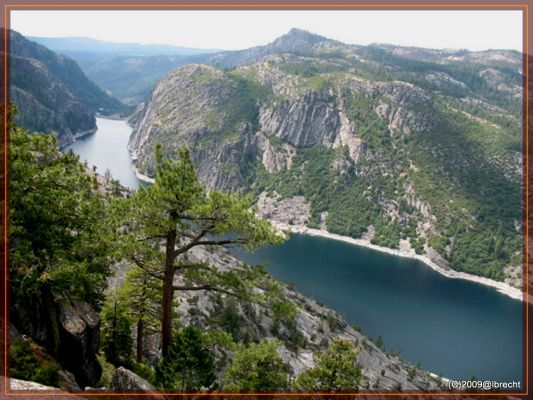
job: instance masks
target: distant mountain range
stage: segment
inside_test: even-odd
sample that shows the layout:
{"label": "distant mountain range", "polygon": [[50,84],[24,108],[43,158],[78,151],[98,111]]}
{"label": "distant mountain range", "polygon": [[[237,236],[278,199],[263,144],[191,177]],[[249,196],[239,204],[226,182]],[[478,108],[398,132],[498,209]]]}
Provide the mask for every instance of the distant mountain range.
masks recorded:
{"label": "distant mountain range", "polygon": [[157,44],[118,43],[103,41],[82,37],[51,38],[47,37],[28,37],[32,40],[56,52],[69,56],[77,62],[88,77],[96,83],[109,94],[127,104],[135,106],[147,98],[154,84],[163,76],[170,71],[180,66],[190,62],[190,57],[202,54],[208,54],[221,51],[212,49],[203,49]]}
{"label": "distant mountain range", "polygon": [[77,53],[86,74],[109,93],[105,93],[85,76],[75,61],[12,33],[11,95],[20,107],[19,121],[33,129],[57,133],[61,144],[70,143],[78,134],[95,129],[94,113],[126,113],[131,110],[110,96],[109,92],[132,105],[145,103],[132,121],[138,121],[130,142],[139,172],[151,177],[154,173],[154,144],[159,142],[170,156],[181,145],[191,149],[201,181],[211,188],[249,191],[281,216],[287,201],[299,205],[301,213],[286,220],[348,236],[367,238],[377,245],[409,249],[425,255],[439,265],[520,285],[521,239],[522,70],[522,54],[508,50],[469,51],[463,50],[437,50],[385,45],[361,46],[346,44],[295,28],[269,44],[244,50],[190,55],[84,55],[85,60]]}
{"label": "distant mountain range", "polygon": [[131,110],[119,101],[107,94],[88,78],[73,59],[63,55],[57,54],[43,46],[29,40],[17,32],[10,31],[10,100],[18,105],[17,121],[33,130],[48,133],[54,133],[58,138],[59,145],[63,146],[70,143],[78,136],[96,130],[95,113],[109,114],[128,114]]}
{"label": "distant mountain range", "polygon": [[358,238],[363,236],[375,244],[424,254],[438,265],[520,285],[521,248],[522,110],[522,55],[516,51],[498,50],[479,52],[421,49],[382,45],[364,46],[349,45],[301,30],[295,29],[269,44],[245,50],[195,56],[197,64],[186,65],[168,74],[158,82],[138,118],[130,143],[138,171],[154,177],[154,145],[159,142],[171,158],[179,147],[186,146],[191,150],[200,180],[210,188],[253,193],[270,218],[282,223],[326,229],[331,232]]}
{"label": "distant mountain range", "polygon": [[116,56],[147,56],[170,55],[194,55],[206,53],[220,52],[220,49],[202,49],[161,44],[150,44],[126,43],[103,41],[85,37],[48,37],[28,36],[28,39],[40,44],[54,51],[65,54],[74,53],[93,53],[100,54],[104,53]]}

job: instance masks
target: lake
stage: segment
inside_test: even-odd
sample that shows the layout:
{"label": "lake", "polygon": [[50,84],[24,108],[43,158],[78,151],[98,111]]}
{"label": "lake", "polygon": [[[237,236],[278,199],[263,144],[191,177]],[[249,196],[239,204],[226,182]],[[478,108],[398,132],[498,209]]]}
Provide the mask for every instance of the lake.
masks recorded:
{"label": "lake", "polygon": [[127,147],[129,138],[132,132],[132,128],[123,121],[100,118],[96,118],[97,132],[84,136],[72,144],[66,147],[66,150],[71,149],[80,156],[80,162],[87,161],[91,169],[93,165],[97,167],[97,172],[104,175],[107,169],[111,172],[112,178],[119,180],[121,184],[131,189],[136,189],[144,183],[138,179],[130,167],[132,160]]}
{"label": "lake", "polygon": [[[255,254],[235,252],[242,260],[255,264],[266,264],[269,272],[282,281],[293,284],[297,290],[339,312],[349,323],[361,327],[364,335],[375,338],[382,336],[385,350],[401,351],[400,356],[411,363],[420,362],[423,368],[449,378],[466,379],[474,376],[478,379],[522,381],[523,330],[522,323],[523,304],[504,295],[491,288],[472,282],[444,277],[419,261],[400,257],[326,238],[294,234],[282,245],[263,249]],[[91,166],[95,164],[102,175],[109,168],[113,177],[132,189],[138,188],[141,183],[131,169],[131,158],[126,147],[132,130],[125,122],[97,118],[97,133],[84,137],[69,147]]]}

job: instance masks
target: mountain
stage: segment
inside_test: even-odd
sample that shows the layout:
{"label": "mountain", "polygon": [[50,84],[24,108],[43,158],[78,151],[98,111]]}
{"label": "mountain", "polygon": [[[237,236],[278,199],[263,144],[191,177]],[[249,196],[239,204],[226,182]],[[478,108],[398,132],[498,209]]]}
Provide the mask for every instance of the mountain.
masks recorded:
{"label": "mountain", "polygon": [[299,205],[301,224],[348,236],[369,238],[373,244],[424,254],[440,266],[506,281],[520,287],[522,214],[521,208],[522,154],[522,61],[519,53],[510,51],[477,52],[409,49],[391,46],[359,46],[347,45],[299,30],[292,31],[267,46],[213,55],[206,61],[226,68],[195,64],[184,66],[170,73],[157,84],[138,118],[129,145],[141,174],[154,176],[154,145],[159,142],[168,154],[174,154],[180,146],[188,146],[192,151],[200,179],[209,187],[250,192],[263,204],[268,203],[274,210],[271,215],[282,214],[288,200]]}
{"label": "mountain", "polygon": [[108,95],[86,77],[75,61],[65,56],[57,54],[38,44],[28,40],[17,32],[10,31],[10,96],[12,101],[18,105],[19,111],[17,115],[17,121],[33,130],[49,133],[54,132],[57,136],[60,147],[72,142],[77,135],[96,130],[95,113],[111,114],[128,112],[128,108],[120,102]]}
{"label": "mountain", "polygon": [[134,107],[148,98],[153,87],[162,77],[172,70],[189,62],[190,56],[174,55],[160,55],[146,57],[140,56],[123,56],[101,59],[94,63],[94,56],[88,61],[81,65],[88,77],[95,82],[101,87],[105,89],[107,93],[119,99],[123,102]]}
{"label": "mountain", "polygon": [[146,100],[155,83],[172,70],[191,61],[191,57],[221,51],[212,49],[202,49],[156,44],[119,43],[103,41],[82,37],[51,38],[47,37],[30,37],[30,39],[56,52],[67,55],[77,62],[88,77],[102,88],[110,95],[131,106],[135,106]]}
{"label": "mountain", "polygon": [[114,56],[122,55],[133,56],[179,55],[193,55],[207,53],[219,52],[221,50],[209,49],[202,49],[161,44],[144,44],[103,41],[85,37],[43,37],[29,36],[28,39],[38,43],[54,51],[66,54],[77,53],[110,54]]}

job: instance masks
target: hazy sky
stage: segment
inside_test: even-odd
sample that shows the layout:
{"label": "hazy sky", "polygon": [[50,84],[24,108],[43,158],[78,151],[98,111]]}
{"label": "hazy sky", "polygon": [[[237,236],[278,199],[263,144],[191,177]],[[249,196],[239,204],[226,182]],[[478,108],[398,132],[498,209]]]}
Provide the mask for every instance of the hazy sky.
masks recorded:
{"label": "hazy sky", "polygon": [[473,50],[496,49],[513,49],[522,51],[522,12],[505,10],[469,11],[364,11],[360,10],[344,11],[183,11],[37,11],[11,11],[11,28],[25,35],[36,36],[83,36],[103,40],[119,42],[158,43],[200,48],[241,49],[268,43],[295,27],[303,29],[351,44],[385,43],[433,48],[465,48]]}

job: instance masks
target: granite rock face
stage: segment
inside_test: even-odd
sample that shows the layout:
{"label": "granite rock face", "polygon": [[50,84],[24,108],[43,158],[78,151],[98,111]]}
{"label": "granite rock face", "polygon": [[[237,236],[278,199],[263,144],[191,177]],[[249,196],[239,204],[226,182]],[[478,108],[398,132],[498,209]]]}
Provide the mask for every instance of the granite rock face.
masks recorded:
{"label": "granite rock face", "polygon": [[[99,348],[100,326],[100,319],[98,313],[87,303],[65,299],[56,302],[50,294],[44,292],[42,296],[35,296],[31,299],[27,299],[30,308],[26,308],[26,312],[19,310],[15,313],[13,324],[21,335],[28,335],[38,344],[44,347],[49,354],[56,359],[69,374],[64,376],[66,385],[73,386],[75,382],[80,387],[91,386],[97,386],[101,373],[101,367],[96,357]],[[71,374],[76,378],[72,383]]]}
{"label": "granite rock face", "polygon": [[146,392],[155,392],[156,390],[151,384],[131,371],[122,367],[116,368],[116,370],[112,378],[110,385],[108,389],[112,391],[124,392],[133,391],[137,392],[141,391]]}
{"label": "granite rock face", "polygon": [[98,314],[86,303],[74,301],[60,303],[58,316],[59,328],[59,334],[61,345],[59,349],[58,357],[64,367],[73,373],[80,387],[91,386],[97,386],[102,372],[101,367],[96,357],[99,348],[100,328],[100,319]]}
{"label": "granite rock face", "polygon": [[[498,209],[500,191],[513,192],[507,198],[518,199],[521,180],[521,104],[519,93],[522,72],[519,54],[507,51],[474,52],[404,48],[389,46],[352,46],[299,30],[293,30],[270,44],[236,52],[219,53],[177,69],[157,83],[149,100],[139,111],[129,145],[137,170],[152,179],[155,174],[154,146],[159,142],[166,156],[177,157],[179,147],[189,147],[201,182],[209,189],[251,192],[257,197],[262,191],[283,193],[285,197],[304,196],[311,204],[310,225],[323,227],[331,232],[360,237],[365,227],[376,227],[374,241],[391,248],[407,238],[419,251],[445,265],[498,280],[510,279],[516,260],[494,260],[498,267],[484,270],[485,261],[471,250],[461,257],[454,249],[467,248],[482,238],[473,238],[485,218],[480,209]],[[334,215],[340,203],[349,207],[353,198],[362,210],[364,199],[376,207],[379,217],[368,217],[353,208],[344,216]],[[521,216],[517,213],[499,222],[511,236]],[[322,190],[317,194],[302,182],[311,180]],[[473,228],[458,224],[457,220],[474,221]],[[515,244],[505,254],[514,254],[521,251]],[[383,227],[385,223],[400,233],[392,233]],[[474,204],[480,199],[484,203],[481,208]],[[328,218],[318,218],[326,211]],[[321,166],[313,165],[318,157]],[[453,242],[461,236],[463,243]]]}

